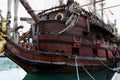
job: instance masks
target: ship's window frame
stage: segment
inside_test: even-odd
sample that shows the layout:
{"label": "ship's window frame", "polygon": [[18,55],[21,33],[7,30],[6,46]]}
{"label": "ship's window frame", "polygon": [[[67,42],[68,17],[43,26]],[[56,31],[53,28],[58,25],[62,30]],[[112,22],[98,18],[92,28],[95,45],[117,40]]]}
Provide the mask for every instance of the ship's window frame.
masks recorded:
{"label": "ship's window frame", "polygon": [[63,13],[59,12],[58,12],[55,17],[55,20],[61,20],[61,22],[64,18],[64,17]]}

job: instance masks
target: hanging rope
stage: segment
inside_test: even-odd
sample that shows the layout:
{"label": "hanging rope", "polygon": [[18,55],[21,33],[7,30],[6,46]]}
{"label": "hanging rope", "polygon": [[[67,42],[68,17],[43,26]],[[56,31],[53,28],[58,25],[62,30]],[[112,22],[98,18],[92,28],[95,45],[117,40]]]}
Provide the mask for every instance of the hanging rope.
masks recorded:
{"label": "hanging rope", "polygon": [[68,9],[69,13],[72,13],[69,17],[65,23],[65,24],[67,27],[61,31],[57,33],[60,34],[61,34],[67,31],[68,31],[73,27],[74,27],[82,11],[81,7],[80,7],[79,3],[75,2],[73,3],[69,6],[68,5]]}
{"label": "hanging rope", "polygon": [[120,69],[118,68],[112,68],[107,65],[101,60],[98,58],[97,58],[101,63],[102,64],[107,68],[110,70],[117,72],[120,72]]}
{"label": "hanging rope", "polygon": [[[77,76],[77,79],[80,80],[79,75],[79,73],[77,61],[77,55],[75,55],[75,64]],[[95,80],[95,79],[87,70],[82,63],[82,67],[85,71],[90,77],[91,79]]]}
{"label": "hanging rope", "polygon": [[83,64],[82,67],[85,71],[91,78],[91,79],[95,80],[95,79],[87,70],[84,66]]}
{"label": "hanging rope", "polygon": [[61,31],[59,32],[58,33],[58,34],[62,34],[63,33],[70,30],[73,26],[74,27],[75,24],[78,18],[78,16],[74,14],[72,14],[66,22],[67,23],[65,23],[67,27]]}
{"label": "hanging rope", "polygon": [[77,55],[75,55],[75,64],[77,76],[77,79],[80,80],[79,76],[78,65],[77,66],[77,62],[76,58],[77,60]]}

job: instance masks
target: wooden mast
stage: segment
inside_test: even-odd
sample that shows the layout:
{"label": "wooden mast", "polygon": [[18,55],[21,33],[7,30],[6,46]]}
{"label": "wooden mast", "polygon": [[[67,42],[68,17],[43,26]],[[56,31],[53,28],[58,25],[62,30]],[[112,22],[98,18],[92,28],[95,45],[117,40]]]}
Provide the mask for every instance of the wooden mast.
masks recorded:
{"label": "wooden mast", "polygon": [[96,13],[96,0],[94,0],[93,3],[93,13],[97,14]]}
{"label": "wooden mast", "polygon": [[12,0],[8,0],[7,9],[7,22],[8,20],[7,25],[7,33],[9,39],[11,35],[10,34],[10,25],[11,13],[11,8]]}
{"label": "wooden mast", "polygon": [[28,0],[20,0],[21,3],[30,15],[37,24],[40,22],[40,19],[37,14],[35,14],[33,10],[27,1]]}
{"label": "wooden mast", "polygon": [[103,7],[104,5],[103,0],[102,0],[101,5],[101,12],[102,20],[104,15],[103,12]]}
{"label": "wooden mast", "polygon": [[18,37],[19,39],[18,35],[18,31],[16,29],[18,26],[18,14],[17,16],[18,12],[18,8],[19,0],[14,0],[14,20],[13,33],[13,41],[16,43],[18,43]]}

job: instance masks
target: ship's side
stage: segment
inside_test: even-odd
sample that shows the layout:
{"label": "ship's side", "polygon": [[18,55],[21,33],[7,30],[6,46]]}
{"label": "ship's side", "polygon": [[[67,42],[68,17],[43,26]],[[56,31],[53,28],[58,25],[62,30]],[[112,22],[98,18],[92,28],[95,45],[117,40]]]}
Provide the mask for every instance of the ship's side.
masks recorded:
{"label": "ship's side", "polygon": [[[52,8],[48,10],[46,10],[38,14],[41,20],[39,24],[35,24],[31,25],[31,35],[28,39],[27,37],[28,41],[23,41],[25,42],[19,41],[18,44],[17,44],[11,41],[10,39],[6,38],[7,42],[7,43],[5,47],[5,55],[7,56],[18,64],[26,71],[29,73],[44,72],[67,72],[65,71],[71,72],[75,71],[75,67],[77,66],[80,72],[81,71],[85,68],[88,70],[95,70],[103,68],[107,66],[111,66],[115,65],[117,58],[116,56],[120,56],[119,55],[116,44],[115,43],[115,36],[113,33],[114,31],[112,27],[107,25],[101,20],[96,16],[91,13],[84,10],[84,9],[80,8],[79,11],[73,12],[68,11],[65,6],[60,6],[58,7]],[[32,44],[29,40],[30,39],[32,39]]]}

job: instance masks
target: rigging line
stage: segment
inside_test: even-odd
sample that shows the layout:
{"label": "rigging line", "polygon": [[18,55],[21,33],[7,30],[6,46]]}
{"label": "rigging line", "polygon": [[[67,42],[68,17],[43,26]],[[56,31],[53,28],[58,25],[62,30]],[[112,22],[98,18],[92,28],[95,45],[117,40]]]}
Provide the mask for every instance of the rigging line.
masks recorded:
{"label": "rigging line", "polygon": [[[75,66],[76,64],[75,68],[76,67],[77,79],[80,80],[79,76],[79,72],[77,62],[77,55],[75,55]],[[82,67],[85,71],[90,77],[91,79],[95,80],[95,79],[87,70],[82,63]]]}
{"label": "rigging line", "polygon": [[[92,5],[94,3],[93,2],[83,5],[80,6],[82,7],[89,5]],[[106,0],[98,0],[100,1],[95,1],[95,4],[101,2]]]}
{"label": "rigging line", "polygon": [[75,66],[76,64],[75,68],[76,67],[77,79],[80,80],[79,75],[78,67],[76,57],[77,59],[77,55],[75,55]]}
{"label": "rigging line", "polygon": [[110,23],[110,20],[108,16],[105,11],[103,11],[108,21],[107,25],[108,24]]}
{"label": "rigging line", "polygon": [[[105,67],[111,70],[116,72],[120,72],[120,70],[118,69],[114,69],[105,64],[103,61],[98,58],[97,58]],[[96,55],[96,57],[97,57],[97,56]]]}
{"label": "rigging line", "polygon": [[120,5],[119,3],[118,5],[117,5],[106,7],[102,9],[99,9],[96,11],[108,9],[110,8],[119,7]]}
{"label": "rigging line", "polygon": [[[87,7],[89,12],[92,12],[92,10],[90,6],[88,5]],[[96,12],[96,16],[100,18],[101,19],[103,18],[97,13]],[[94,14],[94,13],[93,12],[93,14]]]}
{"label": "rigging line", "polygon": [[101,60],[97,58],[104,66],[111,70],[114,70],[112,68],[108,66]]}
{"label": "rigging line", "polygon": [[96,79],[88,72],[88,71],[84,66],[83,64],[82,66],[83,68],[88,75],[94,80]]}
{"label": "rigging line", "polygon": [[91,7],[88,5],[87,7],[89,12],[91,12]]}

